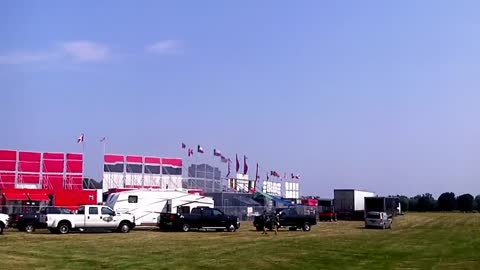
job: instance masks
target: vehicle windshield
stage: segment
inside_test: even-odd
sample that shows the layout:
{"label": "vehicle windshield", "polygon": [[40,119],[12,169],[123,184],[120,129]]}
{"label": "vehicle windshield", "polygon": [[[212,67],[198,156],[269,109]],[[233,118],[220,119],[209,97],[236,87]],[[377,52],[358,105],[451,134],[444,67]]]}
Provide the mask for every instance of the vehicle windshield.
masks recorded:
{"label": "vehicle windshield", "polygon": [[374,219],[380,219],[380,213],[367,213],[367,218]]}

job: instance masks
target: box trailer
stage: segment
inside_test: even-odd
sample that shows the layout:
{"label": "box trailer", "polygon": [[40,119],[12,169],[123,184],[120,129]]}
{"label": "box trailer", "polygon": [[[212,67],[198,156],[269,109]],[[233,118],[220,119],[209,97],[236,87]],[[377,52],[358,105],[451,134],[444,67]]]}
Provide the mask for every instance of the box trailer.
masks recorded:
{"label": "box trailer", "polygon": [[364,216],[364,207],[365,197],[374,197],[376,193],[372,192],[364,191],[352,189],[334,189],[334,205],[336,214],[338,219],[348,219],[363,220]]}
{"label": "box trailer", "polygon": [[372,211],[381,212],[386,212],[389,217],[393,217],[398,215],[401,214],[401,208],[400,201],[398,197],[365,197],[365,204],[364,202],[365,208],[365,214]]}

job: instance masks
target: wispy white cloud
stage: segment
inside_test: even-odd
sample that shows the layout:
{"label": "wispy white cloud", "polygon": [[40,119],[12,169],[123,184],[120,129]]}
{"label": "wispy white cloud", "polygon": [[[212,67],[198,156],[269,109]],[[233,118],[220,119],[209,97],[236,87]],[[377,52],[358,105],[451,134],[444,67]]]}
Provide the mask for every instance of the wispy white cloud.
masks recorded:
{"label": "wispy white cloud", "polygon": [[110,55],[110,49],[106,46],[101,44],[83,40],[84,41],[75,41],[63,43],[61,47],[62,47],[63,51],[75,61],[82,62],[96,62],[101,61],[107,59]]}
{"label": "wispy white cloud", "polygon": [[84,40],[74,41],[61,43],[53,49],[42,51],[33,52],[31,51],[17,51],[4,54],[0,54],[0,64],[9,65],[43,62],[47,62],[55,60],[60,60],[80,62],[97,62],[106,60],[111,56],[111,52],[109,48],[102,44]]}
{"label": "wispy white cloud", "polygon": [[176,40],[163,40],[149,45],[145,47],[145,51],[149,53],[160,54],[174,54],[181,53],[182,51],[182,44],[180,41]]}

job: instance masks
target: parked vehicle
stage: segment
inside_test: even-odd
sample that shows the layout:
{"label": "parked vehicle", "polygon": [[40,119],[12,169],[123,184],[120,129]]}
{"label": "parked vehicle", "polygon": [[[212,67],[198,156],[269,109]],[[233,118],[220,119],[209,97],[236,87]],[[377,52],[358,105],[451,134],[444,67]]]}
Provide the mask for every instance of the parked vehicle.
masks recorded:
{"label": "parked vehicle", "polygon": [[386,212],[382,212],[373,211],[366,213],[365,224],[365,228],[376,228],[387,229],[391,229],[392,227],[393,220],[391,216],[389,216]]}
{"label": "parked vehicle", "polygon": [[185,232],[190,231],[190,229],[215,229],[218,231],[226,230],[230,232],[234,232],[239,229],[240,225],[239,218],[236,216],[227,215],[218,209],[205,207],[197,207],[192,209],[191,214],[185,213],[182,214],[178,213],[160,213],[159,229],[178,230]]}
{"label": "parked vehicle", "polygon": [[9,216],[5,214],[1,214],[0,212],[0,234],[3,234],[4,230],[8,227],[9,223],[8,224],[9,219]]}
{"label": "parked vehicle", "polygon": [[26,213],[17,215],[14,222],[10,222],[12,227],[16,227],[19,231],[23,231],[29,233],[33,232],[37,229],[47,229],[47,223],[40,220],[41,215],[54,214],[73,214],[69,209],[60,207],[46,207],[35,213]]}
{"label": "parked vehicle", "polygon": [[47,228],[53,233],[66,234],[73,230],[90,230],[94,229],[113,230],[124,233],[127,233],[135,227],[135,217],[130,214],[116,214],[110,207],[95,205],[85,205],[79,207],[75,214],[51,214],[41,215],[41,221],[47,223]]}
{"label": "parked vehicle", "polygon": [[[311,226],[316,224],[316,219],[315,215],[305,215],[299,214],[295,208],[277,208],[274,213],[269,213],[270,217],[267,217],[267,219],[272,219],[274,215],[279,215],[279,227],[287,227],[291,230],[301,229],[304,231],[311,231]],[[255,216],[253,224],[257,231],[262,231],[264,226],[268,229],[272,230],[270,222],[266,222],[263,216]]]}
{"label": "parked vehicle", "polygon": [[363,220],[365,216],[364,211],[364,197],[372,197],[376,194],[372,192],[349,189],[334,189],[334,204],[338,219],[344,219]]}
{"label": "parked vehicle", "polygon": [[135,216],[137,226],[158,226],[160,213],[190,213],[191,209],[197,207],[214,207],[214,202],[212,198],[195,194],[191,194],[186,191],[180,190],[132,190],[109,194],[106,205],[112,208],[117,213],[129,213]]}
{"label": "parked vehicle", "polygon": [[386,212],[388,216],[394,217],[400,214],[401,214],[401,207],[400,203],[399,198],[395,197],[366,197],[365,200],[365,214],[369,212],[375,211],[376,212]]}
{"label": "parked vehicle", "polygon": [[332,222],[332,221],[336,222],[337,220],[337,214],[335,210],[334,204],[332,199],[318,199],[319,213],[319,221],[328,221]]}

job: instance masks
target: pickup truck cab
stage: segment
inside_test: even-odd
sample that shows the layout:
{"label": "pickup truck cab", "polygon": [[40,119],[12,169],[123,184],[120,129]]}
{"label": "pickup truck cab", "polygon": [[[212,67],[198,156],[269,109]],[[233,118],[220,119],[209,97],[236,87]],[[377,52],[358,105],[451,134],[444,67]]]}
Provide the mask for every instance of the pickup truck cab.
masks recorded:
{"label": "pickup truck cab", "polygon": [[219,231],[226,230],[230,232],[235,232],[240,226],[239,218],[235,216],[227,215],[218,209],[205,207],[197,207],[192,209],[191,214],[183,214],[161,213],[159,225],[160,229],[181,230],[179,231],[187,232],[191,229],[215,229]]}
{"label": "pickup truck cab", "polygon": [[379,212],[371,211],[366,214],[365,221],[365,228],[372,228],[391,229],[392,227],[393,220],[391,216],[390,216],[385,212]]}
{"label": "pickup truck cab", "polygon": [[3,232],[8,225],[9,217],[8,215],[4,214],[0,214],[0,234],[3,234]]}
{"label": "pickup truck cab", "polygon": [[47,224],[48,229],[53,233],[67,234],[72,230],[81,230],[79,231],[88,230],[115,230],[123,233],[127,233],[135,227],[135,217],[130,214],[116,214],[110,207],[99,205],[85,205],[79,207],[75,214],[50,214],[42,215],[41,220],[44,220]]}
{"label": "pickup truck cab", "polygon": [[[279,227],[287,227],[293,231],[301,228],[304,231],[311,231],[311,226],[317,224],[315,215],[303,215],[298,213],[295,208],[280,208],[275,210],[275,213],[267,214],[267,220],[272,219],[272,215],[278,215]],[[263,216],[255,216],[253,224],[257,231],[263,230],[264,225],[267,229],[272,230],[271,223],[264,220],[266,218]]]}

